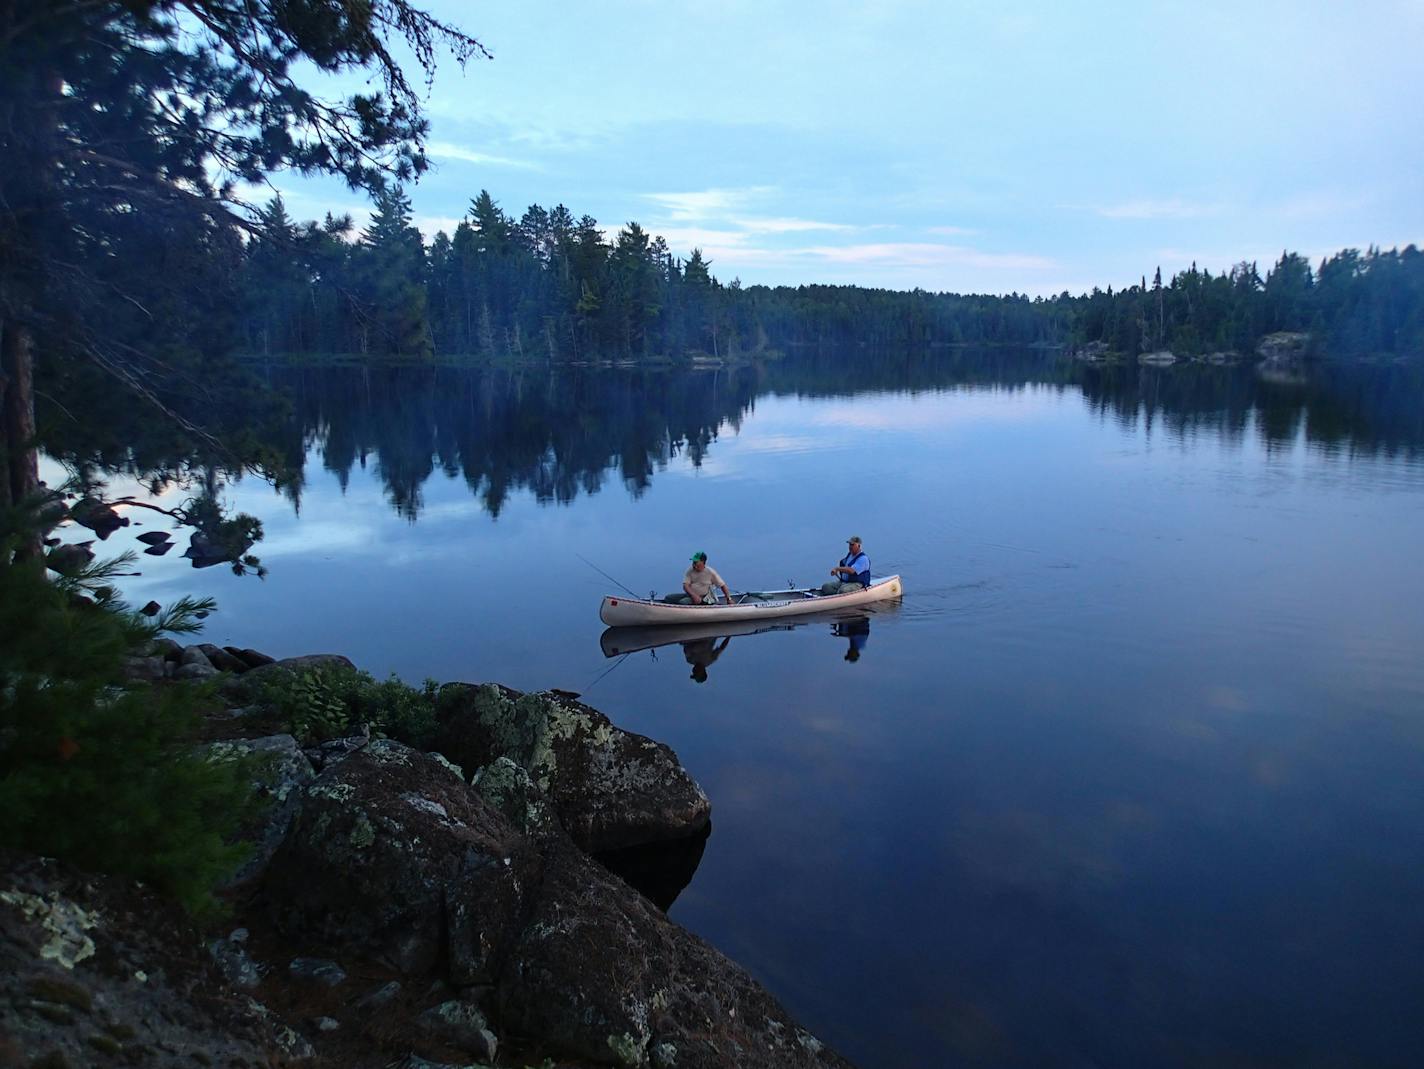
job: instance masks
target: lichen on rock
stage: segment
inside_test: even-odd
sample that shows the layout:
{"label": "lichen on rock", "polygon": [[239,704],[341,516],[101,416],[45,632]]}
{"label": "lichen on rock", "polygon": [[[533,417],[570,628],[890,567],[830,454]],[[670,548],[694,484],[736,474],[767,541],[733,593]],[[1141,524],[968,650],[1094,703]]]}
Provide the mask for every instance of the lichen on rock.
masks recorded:
{"label": "lichen on rock", "polygon": [[0,900],[20,910],[28,920],[39,922],[47,936],[39,949],[40,957],[72,970],[79,963],[93,956],[96,951],[95,942],[85,933],[98,925],[101,916],[95,911],[87,910],[55,892],[43,897],[14,889],[0,892]]}

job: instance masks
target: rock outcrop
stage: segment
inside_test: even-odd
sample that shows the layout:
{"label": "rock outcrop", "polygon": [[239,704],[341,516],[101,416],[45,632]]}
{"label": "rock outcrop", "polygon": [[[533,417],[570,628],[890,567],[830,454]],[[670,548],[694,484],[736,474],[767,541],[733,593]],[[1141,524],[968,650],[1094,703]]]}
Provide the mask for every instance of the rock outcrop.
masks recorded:
{"label": "rock outcrop", "polygon": [[1257,352],[1268,365],[1290,364],[1300,361],[1308,355],[1312,339],[1310,333],[1300,332],[1277,332],[1262,337],[1257,346]]}
{"label": "rock outcrop", "polygon": [[[472,787],[447,762],[389,740],[377,740],[336,758],[302,792],[301,811],[268,870],[261,901],[288,950],[340,963],[342,999],[396,999],[377,990],[358,996],[345,981],[346,975],[395,974],[403,987],[428,994],[400,1002],[413,1034],[466,1058],[484,1058],[506,1041],[584,1063],[633,1067],[809,1067],[847,1064],[802,1029],[743,969],[667,919],[664,913],[579,849],[549,812],[537,782],[507,757],[497,759],[496,771]],[[338,1008],[327,1009],[340,1028],[360,1027]],[[441,1050],[423,1047],[423,1056],[441,1057]]]}
{"label": "rock outcrop", "polygon": [[803,1029],[746,972],[704,942],[670,922],[665,915],[567,843],[553,843],[545,855],[544,876],[529,919],[512,948],[497,994],[499,1017],[506,1028],[542,1037],[557,1049],[600,1064],[708,1069],[735,1066],[739,1069],[846,1066],[846,1062]]}
{"label": "rock outcrop", "polygon": [[174,915],[174,906],[122,880],[80,874],[55,862],[14,854],[0,854],[0,1016],[0,1064],[31,1066],[137,1065],[191,1069],[195,1065],[263,1067],[294,1064],[311,1054],[306,1042],[263,1007],[227,983],[208,954],[198,933]]}
{"label": "rock outcrop", "polygon": [[430,974],[440,965],[449,981],[459,986],[493,983],[524,904],[526,889],[539,881],[540,860],[532,845],[446,765],[399,743],[379,739],[328,766],[303,792],[300,810],[268,870],[264,891],[272,919],[293,943],[324,954],[343,954],[387,967],[406,977]]}
{"label": "rock outcrop", "polygon": [[[117,880],[84,878],[38,859],[0,856],[0,1006],[13,1005],[16,1023],[0,1033],[0,1065],[85,1065],[100,1059],[146,1065],[417,1067],[554,1064],[664,1069],[841,1069],[849,1064],[812,1037],[744,970],[667,918],[664,908],[692,875],[710,828],[708,799],[667,746],[617,728],[601,713],[562,693],[525,694],[495,685],[450,684],[438,695],[437,753],[362,732],[302,747],[291,734],[237,739],[232,734],[272,720],[271,710],[246,706],[211,711],[210,760],[253,759],[257,791],[270,803],[248,832],[255,853],[226,891],[235,912],[224,933],[199,934],[168,904]],[[254,700],[269,682],[351,662],[334,654],[269,662],[252,650],[160,642],[135,655],[134,675],[224,675],[228,705]],[[672,858],[660,891],[645,897],[614,872],[657,873]]]}
{"label": "rock outcrop", "polygon": [[436,749],[465,769],[479,769],[504,756],[526,771],[549,802],[565,830],[581,849],[593,853],[688,837],[704,828],[710,817],[710,801],[667,745],[617,728],[602,713],[570,697],[548,693],[522,693],[493,684],[479,685],[456,683],[441,688]]}

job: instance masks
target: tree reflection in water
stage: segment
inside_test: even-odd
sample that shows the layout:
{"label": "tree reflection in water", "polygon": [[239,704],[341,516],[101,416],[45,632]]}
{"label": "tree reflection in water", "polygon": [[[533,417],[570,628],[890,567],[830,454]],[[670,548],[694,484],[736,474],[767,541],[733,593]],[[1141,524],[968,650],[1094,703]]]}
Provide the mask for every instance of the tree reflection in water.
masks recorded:
{"label": "tree reflection in water", "polygon": [[[1012,350],[980,351],[927,349],[886,353],[826,350],[795,353],[778,360],[721,368],[547,366],[536,368],[329,367],[317,369],[267,368],[261,373],[269,385],[291,397],[291,416],[266,445],[297,474],[312,450],[345,488],[354,467],[375,464],[390,505],[413,522],[423,509],[422,487],[435,472],[464,480],[491,516],[498,516],[512,492],[529,491],[540,503],[570,503],[581,493],[597,493],[612,475],[636,498],[673,459],[685,458],[698,467],[725,430],[736,431],[763,394],[840,398],[870,391],[919,392],[967,388],[1014,392],[1045,387],[1080,394],[1092,409],[1127,426],[1142,421],[1177,436],[1212,430],[1230,441],[1255,434],[1273,449],[1303,439],[1314,449],[1413,456],[1424,448],[1424,367],[1323,364],[1284,379],[1250,366],[1193,365],[1162,368],[1085,365],[1053,353]],[[299,504],[300,474],[287,484],[288,495]]]}

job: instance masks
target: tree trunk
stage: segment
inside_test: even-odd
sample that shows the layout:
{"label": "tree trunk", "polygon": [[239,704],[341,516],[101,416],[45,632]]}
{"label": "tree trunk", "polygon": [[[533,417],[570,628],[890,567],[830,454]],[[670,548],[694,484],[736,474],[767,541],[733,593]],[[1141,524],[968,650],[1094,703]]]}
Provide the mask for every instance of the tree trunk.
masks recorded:
{"label": "tree trunk", "polygon": [[16,504],[30,496],[38,489],[38,466],[33,387],[33,341],[28,328],[11,318],[5,325],[0,340],[0,371],[3,375],[3,432],[5,465],[5,501]]}

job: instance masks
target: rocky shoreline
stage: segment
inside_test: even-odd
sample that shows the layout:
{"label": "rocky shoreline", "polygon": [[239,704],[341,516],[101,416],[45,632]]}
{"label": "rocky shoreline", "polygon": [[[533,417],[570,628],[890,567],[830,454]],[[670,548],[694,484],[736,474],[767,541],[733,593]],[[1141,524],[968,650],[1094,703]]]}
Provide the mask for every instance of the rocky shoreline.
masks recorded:
{"label": "rocky shoreline", "polygon": [[[1137,364],[1156,367],[1168,367],[1180,363],[1195,363],[1219,366],[1252,362],[1265,369],[1300,366],[1317,355],[1313,335],[1306,332],[1281,331],[1263,336],[1258,342],[1254,354],[1247,356],[1234,350],[1203,351],[1198,353],[1178,353],[1165,348],[1137,353],[1134,360]],[[1132,355],[1114,351],[1107,341],[1097,340],[1073,347],[1069,352],[1073,359],[1090,364],[1105,364],[1133,362]]]}
{"label": "rocky shoreline", "polygon": [[85,874],[33,856],[0,853],[0,1067],[333,1065],[430,1069],[458,1066],[844,1067],[850,1064],[808,1033],[746,971],[665,916],[666,906],[691,876],[710,828],[711,803],[668,746],[618,728],[601,713],[562,692],[522,693],[494,684],[451,683],[440,686],[435,745],[426,751],[374,734],[366,724],[307,747],[275,725],[259,700],[265,683],[351,665],[343,656],[321,655],[276,661],[253,651],[163,642],[128,663],[129,675],[161,687],[210,680],[217,696],[206,718],[211,761],[257,758],[257,790],[269,803],[251,830],[254,852],[224,892],[232,910],[219,930],[199,931],[175,907],[131,882]]}

